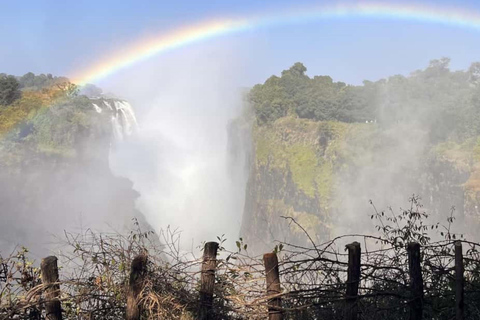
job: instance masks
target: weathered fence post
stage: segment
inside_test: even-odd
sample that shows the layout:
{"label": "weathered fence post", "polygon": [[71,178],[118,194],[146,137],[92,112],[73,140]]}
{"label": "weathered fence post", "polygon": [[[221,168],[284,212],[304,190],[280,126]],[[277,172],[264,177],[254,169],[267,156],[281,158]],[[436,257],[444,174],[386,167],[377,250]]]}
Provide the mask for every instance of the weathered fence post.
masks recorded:
{"label": "weathered fence post", "polygon": [[215,279],[216,264],[216,260],[217,252],[219,245],[217,242],[207,242],[204,247],[203,262],[202,264],[201,275],[200,302],[200,320],[206,320],[211,319],[211,313],[213,306],[213,299]]}
{"label": "weathered fence post", "polygon": [[348,264],[346,294],[345,320],[356,320],[358,315],[358,291],[360,280],[361,250],[360,243],[356,242],[346,245],[346,247],[348,250]]}
{"label": "weathered fence post", "polygon": [[45,292],[45,296],[46,304],[45,302],[46,316],[46,320],[62,320],[61,304],[59,299],[60,293],[59,276],[57,262],[58,258],[54,256],[50,256],[43,259],[41,263],[41,270],[42,282],[46,287]]}
{"label": "weathered fence post", "polygon": [[[276,253],[266,253],[263,257],[266,275],[267,296],[276,295],[281,293],[280,279],[279,274],[278,259]],[[279,296],[268,299],[268,320],[283,320],[283,314],[281,308],[281,297],[277,297]]]}
{"label": "weathered fence post", "polygon": [[455,241],[455,275],[456,283],[455,302],[456,316],[456,320],[464,320],[464,269],[463,258],[462,245],[461,241]]}
{"label": "weathered fence post", "polygon": [[132,260],[130,273],[129,284],[127,291],[126,320],[140,320],[141,314],[141,306],[139,303],[141,291],[142,291],[144,284],[145,277],[147,269],[147,256],[144,254],[140,254]]}
{"label": "weathered fence post", "polygon": [[41,313],[38,309],[34,308],[36,309],[31,309],[29,315],[29,319],[32,320],[41,320]]}
{"label": "weathered fence post", "polygon": [[413,242],[408,244],[407,248],[409,268],[410,282],[411,299],[410,304],[410,320],[421,320],[423,315],[423,283],[421,267],[420,248],[420,243]]}

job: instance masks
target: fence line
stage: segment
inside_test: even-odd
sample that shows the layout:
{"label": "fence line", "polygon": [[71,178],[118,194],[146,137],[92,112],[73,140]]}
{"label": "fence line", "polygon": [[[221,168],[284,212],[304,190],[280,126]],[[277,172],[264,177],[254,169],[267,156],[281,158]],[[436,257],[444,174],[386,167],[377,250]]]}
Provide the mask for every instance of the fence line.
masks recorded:
{"label": "fence line", "polygon": [[[383,248],[362,252],[360,243],[355,241],[346,245],[347,254],[332,249],[332,243],[312,249],[292,246],[283,249],[280,261],[276,252],[263,254],[263,262],[239,253],[231,253],[227,259],[218,259],[219,242],[209,242],[205,244],[202,261],[193,260],[172,266],[176,273],[164,274],[175,288],[175,282],[184,284],[187,295],[197,290],[197,308],[191,303],[188,308],[200,320],[216,319],[221,308],[227,307],[225,314],[236,314],[241,318],[281,320],[293,319],[292,313],[318,319],[326,318],[352,320],[372,315],[371,319],[384,318],[387,313],[403,314],[414,320],[430,318],[432,312],[439,314],[438,319],[454,317],[458,320],[466,318],[465,299],[479,299],[480,285],[479,266],[480,258],[475,243],[465,242],[470,247],[464,257],[462,241],[446,242],[422,247],[418,242],[407,243],[406,248],[400,246]],[[28,313],[28,319],[40,319],[41,305],[44,304],[44,313],[47,320],[62,320],[62,303],[68,309],[63,296],[69,294],[64,282],[61,295],[57,257],[51,256],[42,260],[41,267],[43,286],[43,301],[23,307]],[[129,281],[125,285],[125,306],[124,317],[128,320],[139,320],[144,308],[146,291],[153,289],[145,287],[149,275],[149,259],[146,254],[141,253],[133,257],[129,270]],[[90,307],[89,319],[95,319],[95,307]],[[451,292],[444,288],[447,282],[454,283]],[[83,302],[93,298],[89,296],[82,296]],[[156,277],[163,274],[155,272]],[[200,284],[195,290],[197,280]]]}

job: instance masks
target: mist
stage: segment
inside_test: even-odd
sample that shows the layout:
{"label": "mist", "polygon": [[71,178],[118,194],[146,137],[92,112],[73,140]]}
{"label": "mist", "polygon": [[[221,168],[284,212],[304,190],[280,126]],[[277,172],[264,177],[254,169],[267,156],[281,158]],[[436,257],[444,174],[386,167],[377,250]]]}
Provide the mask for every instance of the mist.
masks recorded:
{"label": "mist", "polygon": [[[39,257],[64,244],[64,232],[81,233],[90,230],[103,233],[124,233],[135,228],[132,219],[137,219],[144,231],[152,229],[159,232],[168,228],[180,232],[183,250],[194,250],[204,241],[213,240],[222,235],[232,241],[238,238],[244,203],[246,180],[245,153],[232,145],[229,135],[229,124],[242,110],[242,82],[245,78],[245,45],[232,39],[228,41],[217,41],[141,63],[134,68],[124,70],[96,87],[88,86],[77,96],[58,100],[47,108],[39,109],[30,121],[26,121],[10,131],[0,146],[0,159],[5,168],[0,174],[0,209],[5,222],[1,225],[0,249],[5,252],[11,252],[22,246],[27,247]],[[18,78],[23,85],[34,89],[23,96],[38,95],[43,86],[49,88],[69,79],[30,74]],[[89,99],[81,94],[90,94]]]}
{"label": "mist", "polygon": [[336,198],[341,199],[333,235],[349,233],[373,233],[378,222],[369,218],[376,210],[383,211],[388,215],[397,214],[412,207],[410,201],[413,196],[418,197],[424,211],[429,215],[429,223],[447,224],[447,219],[452,213],[456,220],[452,228],[458,233],[477,239],[475,230],[476,219],[469,220],[469,216],[476,215],[469,207],[466,184],[469,177],[473,159],[466,156],[443,153],[439,150],[449,143],[454,145],[472,141],[471,132],[463,129],[455,129],[461,122],[467,127],[469,122],[461,118],[473,109],[462,110],[470,101],[475,83],[468,84],[472,69],[456,71],[449,70],[450,59],[443,58],[438,60],[432,60],[425,70],[413,72],[408,76],[409,80],[402,76],[394,76],[380,81],[379,89],[376,94],[377,106],[374,123],[364,124],[372,127],[372,132],[360,146],[353,143],[348,144],[351,153],[355,154],[357,165],[353,171],[340,174]]}
{"label": "mist", "polygon": [[[258,215],[264,214],[261,201],[286,200],[291,203],[276,210],[279,215],[291,205],[321,218],[324,213],[316,194],[309,199],[291,179],[288,166],[275,173],[278,179],[271,179],[269,169],[261,172],[267,176],[247,184],[247,177],[255,172],[251,162],[255,156],[250,147],[258,137],[251,137],[252,127],[238,131],[231,122],[253,115],[244,115],[252,106],[245,103],[243,84],[250,74],[248,44],[237,40],[222,40],[166,54],[159,59],[153,59],[124,70],[99,84],[107,94],[129,102],[134,109],[137,125],[131,133],[118,140],[101,125],[85,133],[73,125],[75,141],[65,141],[74,145],[77,159],[64,166],[60,158],[70,159],[69,150],[63,148],[63,141],[73,137],[64,127],[75,117],[70,106],[52,106],[46,115],[36,117],[31,131],[38,133],[38,147],[49,150],[53,141],[61,147],[48,156],[30,157],[26,148],[24,161],[41,163],[17,174],[18,186],[9,190],[8,179],[4,179],[2,211],[8,212],[9,224],[14,225],[5,241],[18,244],[48,246],[52,234],[61,235],[63,230],[72,231],[89,229],[122,232],[132,226],[131,218],[141,218],[143,227],[160,231],[169,228],[181,232],[183,249],[193,250],[204,241],[214,240],[225,234],[230,246],[240,235],[242,220],[246,226],[245,234],[258,227]],[[352,233],[370,233],[374,226],[369,218],[373,210],[370,199],[380,211],[391,208],[396,212],[409,205],[408,200],[414,194],[421,196],[427,211],[434,213],[437,220],[444,221],[455,205],[459,218],[466,214],[463,186],[468,178],[467,170],[458,170],[453,166],[439,167],[450,161],[430,155],[435,146],[449,140],[464,141],[464,137],[452,130],[455,125],[451,111],[460,103],[458,97],[470,97],[473,91],[468,72],[449,72],[448,59],[435,61],[422,72],[413,72],[410,77],[396,76],[375,82],[375,92],[366,91],[373,111],[367,121],[334,119],[352,127],[363,127],[363,136],[346,138],[343,142],[345,153],[351,155],[353,166],[335,171],[334,192],[330,236]],[[105,117],[110,125],[109,113],[101,111],[96,103],[80,97],[78,103],[92,119]],[[282,231],[291,229],[279,220],[264,222],[274,230],[272,237],[289,240]],[[293,133],[289,139],[301,141],[304,145],[311,143],[317,157],[322,157],[318,130],[307,143]],[[306,79],[303,71],[285,74],[291,77],[288,86],[298,85],[295,79]],[[28,136],[20,126],[11,139],[21,141]],[[26,199],[35,198],[24,206],[18,206],[22,196],[17,189],[22,189]],[[355,116],[360,110],[340,108],[340,112]],[[316,80],[324,87],[329,87],[328,77],[320,77]],[[245,202],[253,195],[255,204],[246,210]],[[283,115],[300,121],[301,115]],[[319,123],[326,119],[312,119],[307,120]],[[451,83],[461,84],[459,88],[452,88]],[[36,194],[43,184],[49,186]],[[477,133],[462,132],[470,137]],[[285,189],[275,183],[286,183]],[[250,118],[243,123],[259,120]],[[296,63],[293,68],[302,68]]]}
{"label": "mist", "polygon": [[[238,237],[243,209],[245,189],[244,154],[229,154],[229,139],[227,129],[229,121],[237,117],[242,107],[241,93],[239,84],[242,77],[242,60],[236,46],[229,47],[214,45],[197,48],[188,52],[168,56],[160,61],[148,62],[142,67],[120,75],[112,86],[113,92],[122,92],[135,107],[139,124],[138,132],[128,140],[116,145],[110,156],[111,167],[115,174],[129,178],[140,195],[136,205],[156,231],[169,227],[181,231],[182,244],[191,250],[204,241],[213,240],[223,235],[232,240]],[[238,159],[232,162],[232,156]]]}

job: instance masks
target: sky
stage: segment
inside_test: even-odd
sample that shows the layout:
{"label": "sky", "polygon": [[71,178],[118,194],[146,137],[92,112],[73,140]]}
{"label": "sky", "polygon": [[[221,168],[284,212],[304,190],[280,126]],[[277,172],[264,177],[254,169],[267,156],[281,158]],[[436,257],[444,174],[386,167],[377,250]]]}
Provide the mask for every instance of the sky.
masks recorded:
{"label": "sky", "polygon": [[[432,23],[373,18],[336,18],[330,19],[280,24],[255,28],[189,45],[165,54],[154,56],[149,60],[162,59],[169,55],[184,54],[203,46],[214,48],[225,46],[234,48],[237,53],[234,63],[241,63],[243,72],[237,76],[238,86],[249,86],[263,81],[272,74],[277,74],[297,61],[304,62],[310,75],[330,75],[336,80],[358,85],[363,79],[376,80],[395,74],[405,74],[426,66],[429,60],[446,56],[452,59],[451,68],[456,69],[466,69],[472,62],[480,60],[480,30],[469,29]],[[123,50],[140,39],[154,36],[179,27],[214,18],[251,16],[257,14],[317,5],[323,2],[315,1],[254,1],[250,0],[234,1],[204,1],[192,0],[170,1],[58,1],[54,0],[20,1],[0,0],[2,9],[0,13],[0,72],[19,75],[29,72],[69,76],[115,53]],[[473,1],[436,1],[435,5],[455,6],[466,10],[480,13],[480,4]],[[138,69],[146,61],[129,67]]]}

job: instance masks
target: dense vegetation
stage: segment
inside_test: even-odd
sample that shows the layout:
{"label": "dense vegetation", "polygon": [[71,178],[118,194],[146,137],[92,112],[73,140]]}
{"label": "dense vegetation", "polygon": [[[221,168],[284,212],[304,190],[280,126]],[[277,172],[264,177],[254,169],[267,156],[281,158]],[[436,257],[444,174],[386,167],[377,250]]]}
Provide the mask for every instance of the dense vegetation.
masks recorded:
{"label": "dense vegetation", "polygon": [[326,241],[337,234],[371,227],[368,222],[352,219],[359,212],[364,212],[368,199],[374,199],[382,206],[393,206],[411,193],[421,194],[431,214],[442,214],[451,207],[455,207],[467,231],[476,235],[480,205],[480,63],[474,63],[466,70],[454,71],[449,68],[450,59],[443,58],[429,62],[428,66],[407,76],[397,75],[376,81],[364,81],[362,85],[356,86],[334,81],[328,76],[307,76],[305,67],[300,63],[252,88],[247,97],[249,112],[235,123],[239,129],[248,127],[252,135],[252,148],[242,231],[242,235],[250,242],[267,246],[271,241],[283,237],[294,243],[305,243],[300,229],[278,222],[280,216],[295,217],[319,242]]}
{"label": "dense vegetation", "polygon": [[[109,156],[113,135],[112,116],[117,115],[107,107],[101,112],[94,108],[93,102],[102,106],[103,99],[93,100],[80,93],[77,87],[65,78],[46,76],[27,76],[12,78],[18,82],[21,94],[17,99],[8,105],[0,105],[0,210],[4,222],[0,227],[0,250],[4,253],[11,250],[19,243],[26,245],[37,254],[46,251],[52,234],[61,234],[63,230],[75,227],[79,218],[84,223],[101,227],[101,220],[109,220],[119,225],[135,216],[143,221],[135,207],[135,199],[139,196],[128,179],[114,176],[109,167]],[[48,223],[55,220],[53,226]]]}
{"label": "dense vegetation", "polygon": [[[109,121],[97,114],[93,109],[90,101],[87,96],[79,93],[79,88],[64,77],[55,77],[50,74],[35,75],[30,72],[20,77],[10,75],[0,74],[0,156],[3,166],[32,158],[39,152],[70,156],[75,152],[75,143],[78,143],[79,134],[92,131],[97,134],[106,131],[111,127]],[[18,154],[28,152],[29,157],[23,157]],[[91,91],[98,88],[90,86]]]}
{"label": "dense vegetation", "polygon": [[[464,302],[465,319],[478,319],[480,275],[478,264],[480,260],[479,244],[463,240],[461,235],[452,232],[454,217],[450,216],[446,224],[428,222],[428,216],[415,196],[411,198],[411,208],[398,213],[372,211],[371,219],[376,222],[378,232],[368,235],[346,235],[324,243],[311,243],[304,247],[281,242],[271,249],[278,257],[279,276],[281,284],[280,309],[284,320],[317,319],[345,319],[345,311],[353,304],[346,304],[347,278],[349,255],[344,248],[346,244],[361,246],[361,256],[359,270],[360,281],[355,311],[360,319],[407,319],[411,308],[421,305],[424,319],[455,319],[455,295],[456,281],[455,267],[455,247],[462,243],[464,250],[464,263],[463,282],[465,287]],[[139,317],[129,319],[219,319],[228,320],[265,319],[268,313],[267,306],[273,292],[265,283],[266,270],[261,256],[252,256],[242,238],[236,241],[237,251],[227,251],[223,246],[227,240],[218,236],[219,251],[216,260],[213,304],[208,318],[200,317],[201,276],[202,260],[193,253],[184,253],[178,246],[179,234],[168,230],[158,235],[151,231],[143,232],[136,221],[131,234],[98,234],[90,230],[80,233],[66,233],[63,250],[58,256],[61,313],[64,319],[99,319],[114,320],[125,319],[125,311],[132,292],[137,292],[138,297],[133,304],[139,304]],[[51,299],[46,293],[48,286],[43,285],[38,261],[32,261],[27,249],[23,248],[11,255],[0,260],[0,319],[47,319],[45,306]],[[407,244],[415,242],[420,245],[422,257],[421,267],[423,295],[415,295],[409,273],[411,263],[406,250]],[[133,262],[139,258],[144,262],[141,267]],[[296,220],[289,221],[301,228]],[[161,247],[155,240],[161,238]]]}
{"label": "dense vegetation", "polygon": [[480,119],[480,63],[473,63],[467,71],[450,71],[448,57],[437,60],[432,60],[427,68],[413,72],[410,76],[395,75],[375,82],[365,81],[360,86],[348,85],[342,82],[334,82],[330,76],[315,76],[311,78],[305,74],[307,69],[302,63],[296,63],[289,69],[282,72],[280,77],[272,75],[265,83],[254,86],[249,95],[249,100],[253,106],[258,124],[262,125],[290,115],[295,117],[311,119],[318,121],[331,120],[346,122],[356,122],[377,121],[386,126],[393,122],[409,121],[414,117],[421,123],[431,129],[431,137],[437,141],[451,137],[460,139],[480,135],[480,128],[477,124]]}
{"label": "dense vegetation", "polygon": [[304,118],[319,120],[336,120],[350,122],[363,120],[372,118],[372,106],[368,100],[370,98],[366,93],[370,88],[368,84],[360,91],[358,87],[348,86],[342,82],[334,82],[330,76],[317,76],[310,78],[305,74],[306,68],[302,63],[295,63],[290,69],[283,71],[281,77],[272,76],[262,85],[257,85],[251,90],[250,99],[254,105],[257,118],[260,123],[270,122],[292,113]]}
{"label": "dense vegetation", "polygon": [[21,96],[20,85],[16,78],[10,75],[11,76],[0,74],[0,105],[9,105],[19,98]]}

